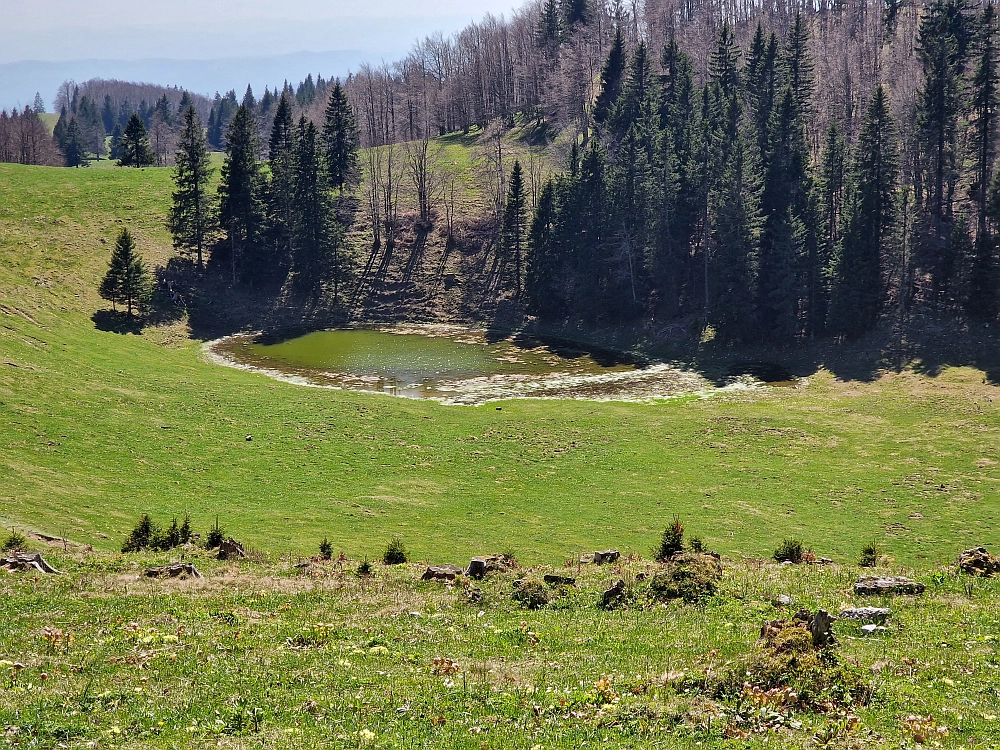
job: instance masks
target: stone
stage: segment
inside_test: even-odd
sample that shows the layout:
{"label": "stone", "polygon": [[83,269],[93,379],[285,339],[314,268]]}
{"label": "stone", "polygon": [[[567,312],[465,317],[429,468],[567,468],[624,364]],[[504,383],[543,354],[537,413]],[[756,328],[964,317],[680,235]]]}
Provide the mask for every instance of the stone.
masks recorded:
{"label": "stone", "polygon": [[620,555],[619,551],[614,549],[609,550],[594,552],[593,561],[596,564],[601,565],[615,562],[619,559]]}
{"label": "stone", "polygon": [[40,553],[26,552],[16,552],[9,555],[0,563],[0,567],[12,572],[17,571],[33,571],[46,574],[62,574],[44,560]]}
{"label": "stone", "polygon": [[860,578],[854,585],[854,592],[858,595],[889,595],[893,594],[914,595],[922,594],[926,588],[924,584],[902,576],[891,576],[885,577],[869,576]]}
{"label": "stone", "polygon": [[550,586],[558,586],[563,585],[572,586],[576,586],[576,580],[574,577],[558,575],[559,574],[545,574],[543,577],[543,581]]}
{"label": "stone", "polygon": [[778,607],[782,607],[791,606],[793,602],[792,597],[786,594],[780,594],[774,600],[773,604]]}
{"label": "stone", "polygon": [[603,592],[602,597],[602,606],[607,607],[610,605],[620,596],[624,593],[626,586],[624,579],[619,579],[608,589]]}
{"label": "stone", "polygon": [[164,565],[151,567],[145,570],[145,576],[154,578],[175,577],[185,575],[194,578],[201,578],[203,577],[192,563],[182,562],[175,562]]}
{"label": "stone", "polygon": [[1000,572],[1000,557],[990,555],[983,546],[966,550],[960,553],[957,562],[957,566],[960,572],[975,576],[989,577]]}
{"label": "stone", "polygon": [[247,556],[242,545],[231,537],[222,542],[219,547],[217,558],[220,560],[227,560],[231,558],[238,559],[245,559]]}
{"label": "stone", "polygon": [[761,637],[770,647],[782,650],[792,646],[797,639],[788,637],[797,630],[803,633],[808,631],[809,637],[807,642],[811,642],[812,647],[818,649],[837,643],[832,630],[832,624],[838,619],[824,610],[818,610],[814,613],[807,609],[801,609],[793,615],[790,620],[776,620],[765,622],[761,630]]}
{"label": "stone", "polygon": [[871,635],[877,632],[883,632],[888,631],[888,628],[876,624],[870,623],[861,626],[860,631],[865,635]]}
{"label": "stone", "polygon": [[451,581],[456,579],[456,577],[463,574],[464,570],[457,566],[449,564],[442,564],[444,565],[428,566],[421,578],[421,580]]}
{"label": "stone", "polygon": [[891,610],[887,608],[869,607],[861,607],[845,609],[839,613],[838,619],[880,623],[885,622],[891,614]]}

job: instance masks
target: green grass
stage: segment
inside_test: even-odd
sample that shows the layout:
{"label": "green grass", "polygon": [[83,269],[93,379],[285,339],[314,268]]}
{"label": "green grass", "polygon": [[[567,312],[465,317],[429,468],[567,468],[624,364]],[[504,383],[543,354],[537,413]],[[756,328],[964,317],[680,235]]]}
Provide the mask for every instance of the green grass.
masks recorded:
{"label": "green grass", "polygon": [[[856,601],[850,590],[860,549],[874,538],[895,570],[912,572],[931,586],[924,598],[894,600],[892,630],[866,639],[849,623],[839,623],[839,659],[865,672],[876,697],[831,747],[912,747],[901,723],[909,713],[932,715],[951,730],[943,745],[985,747],[997,737],[1000,585],[941,574],[959,549],[977,544],[998,548],[999,393],[975,368],[952,367],[932,378],[909,370],[868,383],[842,382],[820,370],[807,385],[650,404],[526,400],[481,407],[460,407],[296,386],[206,363],[182,323],[125,335],[100,330],[90,317],[103,306],[95,290],[121,222],[130,226],[150,263],[165,263],[172,253],[163,223],[170,187],[170,170],[64,170],[0,165],[0,516],[6,524],[96,546],[46,551],[64,577],[0,576],[0,659],[25,665],[0,668],[0,726],[12,747],[582,747],[802,747],[839,716],[796,709],[786,718],[802,725],[735,741],[725,729],[759,722],[761,710],[740,700],[716,701],[670,674],[719,675],[750,651],[762,622],[782,615],[768,602],[785,592],[799,605],[833,610]],[[632,559],[617,569],[582,569],[580,590],[535,613],[509,602],[513,573],[485,581],[483,602],[467,605],[459,588],[417,582],[420,565],[385,570],[364,583],[350,572],[360,558],[379,559],[390,537],[398,534],[415,560],[464,563],[471,554],[512,551],[523,564],[555,566],[586,551],[612,546],[647,556],[676,513],[692,534],[727,557],[721,592],[704,607],[635,605],[608,613],[595,604],[614,577],[652,571],[652,564]],[[218,563],[201,551],[185,552],[207,576],[201,583],[141,579],[141,566],[180,554],[128,557],[113,554],[140,514],[147,512],[164,524],[188,511],[202,535],[218,515],[227,532],[265,553],[266,562]],[[843,565],[785,568],[758,562],[789,536]],[[293,568],[326,537],[355,560],[347,567]],[[431,673],[436,656],[457,660],[462,670],[452,676]]]}
{"label": "green grass", "polygon": [[235,534],[264,549],[309,550],[323,535],[352,555],[370,554],[391,535],[400,534],[419,559],[459,557],[509,546],[530,562],[550,561],[590,548],[612,546],[647,552],[674,513],[713,546],[733,555],[767,556],[782,538],[796,536],[825,556],[852,559],[864,543],[876,537],[902,563],[940,562],[969,544],[997,545],[998,391],[972,369],[954,368],[933,379],[906,373],[869,384],[844,384],[821,372],[805,387],[655,404],[525,400],[476,408],[459,408],[352,393],[302,388],[202,362],[198,343],[185,340],[178,326],[129,336],[97,330],[89,316],[103,305],[94,291],[121,220],[137,232],[141,248],[153,262],[163,262],[171,251],[162,223],[170,182],[169,170],[67,170],[3,166],[0,175],[0,283],[4,289],[0,352],[0,420],[0,514],[10,523],[67,535],[98,546],[115,547],[139,513],[190,514],[202,528],[218,514]]}

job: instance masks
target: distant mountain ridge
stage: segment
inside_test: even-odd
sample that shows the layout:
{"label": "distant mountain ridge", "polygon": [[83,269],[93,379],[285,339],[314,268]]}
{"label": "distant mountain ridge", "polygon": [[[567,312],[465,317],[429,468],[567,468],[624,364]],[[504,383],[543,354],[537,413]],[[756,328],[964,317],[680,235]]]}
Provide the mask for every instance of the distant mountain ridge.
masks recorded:
{"label": "distant mountain ridge", "polygon": [[154,58],[131,60],[107,59],[88,59],[52,62],[31,60],[0,64],[0,109],[22,108],[32,104],[36,92],[40,92],[50,112],[59,85],[66,80],[81,82],[94,78],[154,83],[178,87],[211,97],[217,91],[223,93],[233,88],[242,95],[248,83],[259,93],[265,86],[280,87],[285,80],[294,83],[310,74],[322,73],[325,78],[342,77],[362,63],[381,59],[381,55],[357,50],[338,50],[325,52],[302,52],[264,57],[240,57],[193,60]]}

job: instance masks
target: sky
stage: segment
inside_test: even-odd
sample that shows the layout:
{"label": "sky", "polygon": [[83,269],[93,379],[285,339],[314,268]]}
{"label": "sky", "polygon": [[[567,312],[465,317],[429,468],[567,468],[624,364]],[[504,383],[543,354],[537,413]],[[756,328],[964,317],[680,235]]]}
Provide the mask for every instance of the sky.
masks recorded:
{"label": "sky", "polygon": [[452,32],[488,13],[509,13],[517,0],[285,0],[90,0],[0,0],[0,64],[26,60],[60,61],[91,58],[114,59],[158,58],[195,59],[276,55],[305,51],[322,52],[348,49],[388,54],[408,49],[414,40],[436,30]]}
{"label": "sky", "polygon": [[[0,110],[30,104],[37,90],[50,107],[59,83],[69,78],[80,82],[95,76],[182,86],[207,95],[233,88],[242,91],[249,82],[259,91],[266,85],[280,85],[285,78],[294,83],[310,72],[340,77],[360,62],[392,62],[406,53],[418,39],[439,31],[447,35],[488,14],[508,14],[524,0],[262,0],[0,0]],[[183,67],[165,63],[178,60],[226,60],[226,64]],[[248,70],[267,71],[252,77],[232,73],[242,68],[237,58],[252,58],[260,64],[246,66]],[[313,70],[317,56],[302,53],[326,53],[324,68]]]}

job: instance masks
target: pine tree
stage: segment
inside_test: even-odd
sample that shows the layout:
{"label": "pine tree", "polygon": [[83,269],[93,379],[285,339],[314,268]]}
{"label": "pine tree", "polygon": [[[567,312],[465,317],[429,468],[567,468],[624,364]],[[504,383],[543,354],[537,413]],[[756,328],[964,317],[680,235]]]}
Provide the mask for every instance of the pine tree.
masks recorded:
{"label": "pine tree", "polygon": [[83,139],[77,118],[73,117],[69,123],[64,140],[63,149],[66,166],[71,167],[87,166],[85,149]]}
{"label": "pine tree", "polygon": [[70,119],[67,111],[67,107],[63,104],[60,115],[53,130],[53,137],[58,147],[65,155],[66,136]]}
{"label": "pine tree", "polygon": [[338,189],[343,193],[345,186],[354,186],[358,179],[358,157],[359,135],[357,123],[353,110],[338,80],[332,91],[326,108],[322,134],[322,143],[323,155],[330,185]]}
{"label": "pine tree", "polygon": [[110,135],[114,129],[117,120],[112,99],[110,95],[106,94],[103,103],[101,111],[101,118],[105,134]]}
{"label": "pine tree", "polygon": [[502,246],[506,257],[514,263],[515,289],[515,296],[519,297],[521,293],[522,283],[526,205],[525,190],[522,167],[516,159],[511,173],[502,222]]}
{"label": "pine tree", "polygon": [[253,116],[247,108],[239,107],[230,125],[226,140],[226,154],[221,173],[221,182],[219,188],[219,224],[226,232],[231,254],[230,259],[233,284],[241,271],[250,279],[268,270],[256,267],[257,256],[260,250],[264,221],[263,193],[265,184],[260,161],[260,146]]}
{"label": "pine tree", "polygon": [[620,25],[616,27],[613,43],[601,71],[601,88],[594,105],[593,118],[596,123],[601,124],[607,120],[621,92],[626,64],[626,56],[622,31]]}
{"label": "pine tree", "polygon": [[591,18],[591,11],[587,0],[562,0],[560,4],[560,8],[563,18],[564,27],[567,31],[577,24],[584,25],[588,24]]}
{"label": "pine tree", "polygon": [[255,98],[250,83],[248,85],[241,104],[252,112],[256,111],[257,103]]}
{"label": "pine tree", "polygon": [[123,228],[114,248],[108,270],[99,287],[101,297],[112,302],[114,309],[119,302],[124,305],[130,318],[137,312],[141,314],[145,309],[151,297],[152,281],[149,273],[146,269],[141,257],[137,254],[134,241],[127,228]]}
{"label": "pine tree", "polygon": [[866,113],[852,160],[847,191],[847,201],[831,315],[831,327],[835,332],[851,336],[860,335],[875,325],[885,297],[882,269],[887,262],[896,218],[899,162],[897,129],[889,108],[888,96],[881,85],[876,88]]}
{"label": "pine tree", "polygon": [[804,119],[808,113],[814,88],[813,73],[813,66],[808,48],[809,33],[801,11],[797,11],[787,37],[780,61],[785,85],[791,88],[798,117]]}
{"label": "pine tree", "polygon": [[120,143],[123,133],[120,123],[115,122],[113,130],[111,134],[110,151],[110,158],[117,161],[121,156]]}
{"label": "pine tree", "polygon": [[155,163],[155,156],[150,146],[145,125],[138,114],[133,114],[130,118],[123,134],[118,143],[119,157],[118,166],[142,167],[151,166]]}
{"label": "pine tree", "polygon": [[41,96],[39,92],[36,92],[33,103],[32,110],[35,114],[42,114],[46,112],[44,101]]}
{"label": "pine tree", "polygon": [[974,317],[990,319],[997,315],[997,287],[995,254],[995,240],[990,231],[988,219],[990,186],[996,154],[998,91],[997,56],[997,20],[995,6],[990,2],[984,6],[977,26],[976,53],[977,57],[971,92],[971,131],[970,146],[974,160],[974,180],[969,193],[976,206],[977,224],[971,273],[966,309]]}
{"label": "pine tree", "polygon": [[206,234],[211,230],[213,218],[208,196],[208,183],[213,172],[202,125],[192,105],[184,114],[184,122],[179,145],[175,158],[173,201],[168,218],[168,227],[173,237],[175,247],[196,249],[198,269],[203,268],[203,247]]}

